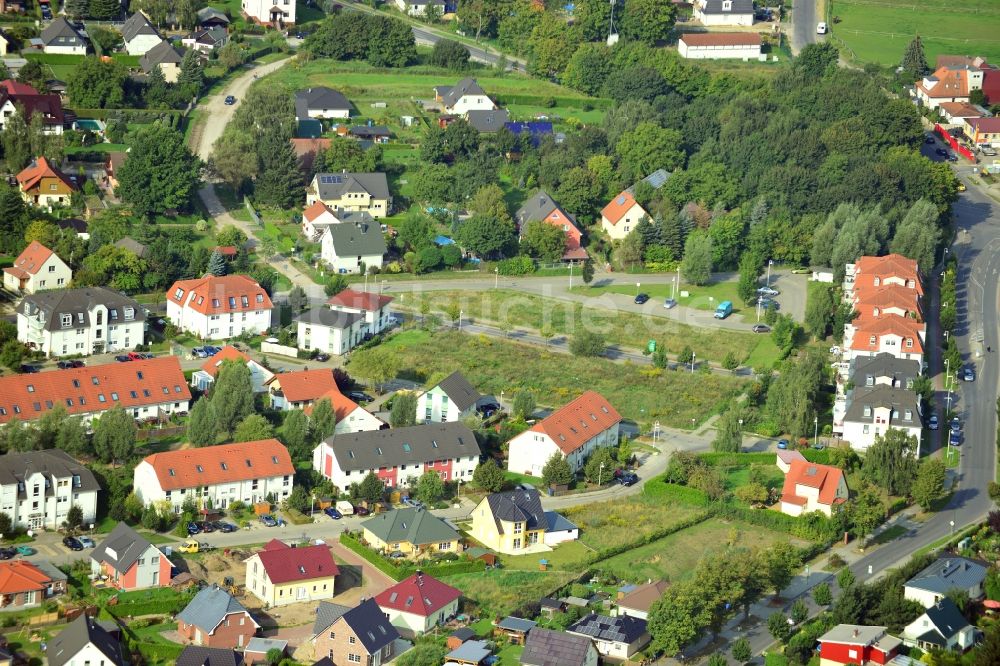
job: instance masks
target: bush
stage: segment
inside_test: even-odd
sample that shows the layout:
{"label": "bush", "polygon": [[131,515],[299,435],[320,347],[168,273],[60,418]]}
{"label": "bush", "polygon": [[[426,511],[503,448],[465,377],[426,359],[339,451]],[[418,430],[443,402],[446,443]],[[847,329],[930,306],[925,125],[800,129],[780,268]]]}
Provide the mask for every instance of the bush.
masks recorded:
{"label": "bush", "polygon": [[534,261],[529,256],[521,255],[516,257],[498,262],[497,269],[500,275],[509,276],[517,276],[528,275],[534,273],[536,269]]}

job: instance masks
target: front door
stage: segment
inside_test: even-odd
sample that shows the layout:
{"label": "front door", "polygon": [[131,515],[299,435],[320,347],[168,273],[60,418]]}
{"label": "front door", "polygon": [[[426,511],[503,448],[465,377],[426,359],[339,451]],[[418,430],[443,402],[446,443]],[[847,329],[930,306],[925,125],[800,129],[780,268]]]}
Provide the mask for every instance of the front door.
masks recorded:
{"label": "front door", "polygon": [[306,599],[307,595],[307,590],[305,586],[301,586],[297,588],[297,599],[300,600]]}

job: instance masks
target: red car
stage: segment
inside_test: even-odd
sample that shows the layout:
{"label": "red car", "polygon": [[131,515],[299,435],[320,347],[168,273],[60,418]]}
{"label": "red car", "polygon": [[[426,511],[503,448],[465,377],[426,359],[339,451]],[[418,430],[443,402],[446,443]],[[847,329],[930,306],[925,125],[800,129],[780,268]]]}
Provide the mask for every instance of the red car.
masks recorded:
{"label": "red car", "polygon": [[127,355],[129,359],[133,361],[136,360],[141,360],[145,358],[144,354],[137,352],[129,352]]}

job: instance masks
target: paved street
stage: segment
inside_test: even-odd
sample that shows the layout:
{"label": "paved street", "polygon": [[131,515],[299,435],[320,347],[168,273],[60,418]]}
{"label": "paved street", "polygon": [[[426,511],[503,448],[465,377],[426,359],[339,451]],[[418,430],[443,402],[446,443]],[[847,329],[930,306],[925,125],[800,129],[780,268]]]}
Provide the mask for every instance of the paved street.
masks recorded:
{"label": "paved street", "polygon": [[817,12],[817,0],[797,0],[791,10],[791,45],[792,53],[797,55],[806,45],[826,39],[825,37],[817,34],[816,30],[818,22],[824,19]]}

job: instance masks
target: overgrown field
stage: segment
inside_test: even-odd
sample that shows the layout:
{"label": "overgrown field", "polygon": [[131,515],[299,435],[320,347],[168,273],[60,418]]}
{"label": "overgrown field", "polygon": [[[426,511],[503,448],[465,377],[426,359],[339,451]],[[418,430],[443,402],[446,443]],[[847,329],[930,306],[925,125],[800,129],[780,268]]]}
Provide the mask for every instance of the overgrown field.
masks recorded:
{"label": "overgrown field", "polygon": [[524,604],[534,601],[553,592],[575,578],[577,574],[561,571],[529,571],[502,569],[474,573],[458,574],[441,578],[444,582],[463,591],[463,596],[476,602],[481,606],[481,614],[489,616],[494,615],[504,616],[511,613]]}

